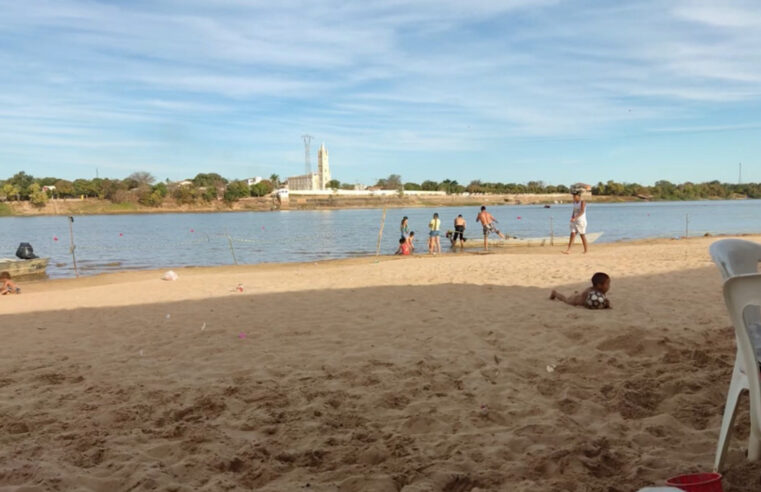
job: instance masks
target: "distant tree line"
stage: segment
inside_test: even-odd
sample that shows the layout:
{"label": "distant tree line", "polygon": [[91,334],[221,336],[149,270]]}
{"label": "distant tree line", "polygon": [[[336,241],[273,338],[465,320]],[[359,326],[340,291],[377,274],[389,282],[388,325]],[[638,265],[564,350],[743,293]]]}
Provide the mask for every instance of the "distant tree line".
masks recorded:
{"label": "distant tree line", "polygon": [[0,180],[0,200],[11,201],[27,200],[35,206],[42,206],[51,198],[97,198],[117,203],[136,203],[151,207],[159,207],[168,200],[172,200],[178,204],[188,204],[207,203],[219,200],[234,202],[249,196],[259,197],[269,194],[280,184],[278,175],[274,174],[268,179],[249,186],[247,181],[234,180],[230,181],[216,173],[200,173],[192,179],[179,182],[157,182],[154,176],[146,172],[136,172],[124,179],[97,178],[93,179],[78,179],[71,181],[53,177],[35,177],[22,171],[4,180]]}
{"label": "distant tree line", "polygon": [[[621,183],[610,180],[605,183],[600,182],[592,187],[592,193],[596,195],[634,197],[657,200],[683,200],[745,198],[761,198],[761,183],[750,183],[734,184],[715,181],[700,183],[685,182],[678,185],[665,180],[658,181],[651,186],[634,183]],[[455,180],[446,179],[440,182],[428,180],[421,183],[403,182],[400,175],[393,174],[388,177],[379,179],[374,186],[381,189],[402,190],[443,191],[449,194],[469,193],[474,194],[543,194],[570,193],[570,186],[562,185],[547,185],[541,181],[530,181],[526,183],[511,183],[472,181],[467,185],[461,185]]]}
{"label": "distant tree line", "polygon": [[646,186],[635,183],[620,183],[612,181],[601,182],[592,188],[592,194],[628,197],[632,196],[660,200],[686,200],[709,199],[749,198],[761,198],[761,183],[743,183],[739,184],[723,183],[716,180],[702,183],[696,183],[688,182],[677,184],[661,179],[651,186]]}
{"label": "distant tree line", "polygon": [[[53,177],[35,177],[22,171],[0,182],[0,201],[28,201],[37,206],[42,206],[51,198],[98,198],[117,203],[138,203],[145,206],[159,207],[169,200],[181,205],[205,203],[216,201],[234,202],[246,197],[261,197],[269,194],[282,184],[277,174],[250,186],[247,181],[229,180],[216,173],[200,173],[191,179],[179,182],[159,182],[148,172],[136,172],[123,179],[104,178],[67,180]],[[675,184],[664,180],[658,181],[651,186],[634,183],[619,183],[612,180],[592,186],[592,194],[597,195],[643,198],[657,200],[685,200],[741,198],[761,198],[761,183],[728,184],[717,181]],[[448,194],[522,194],[526,193],[539,194],[570,193],[570,187],[565,185],[547,185],[541,181],[530,181],[526,183],[511,183],[472,181],[465,186],[450,178],[440,181],[426,180],[420,183],[404,182],[399,174],[392,174],[377,181],[374,187],[402,192],[406,190],[442,191]],[[332,189],[354,189],[355,185],[332,180],[326,185]]]}

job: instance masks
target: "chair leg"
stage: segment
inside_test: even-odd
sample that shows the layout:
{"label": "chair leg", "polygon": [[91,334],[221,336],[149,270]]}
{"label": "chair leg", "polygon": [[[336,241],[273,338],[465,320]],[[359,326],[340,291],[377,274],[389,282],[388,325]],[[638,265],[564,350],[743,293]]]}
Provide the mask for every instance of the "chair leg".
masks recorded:
{"label": "chair leg", "polygon": [[752,428],[751,433],[749,438],[748,449],[748,461],[758,461],[761,457],[761,434],[756,430]]}
{"label": "chair leg", "polygon": [[735,367],[725,406],[715,460],[714,469],[717,473],[722,469],[726,455],[734,422],[736,410],[740,395],[744,389],[742,382],[742,376],[737,367]]}

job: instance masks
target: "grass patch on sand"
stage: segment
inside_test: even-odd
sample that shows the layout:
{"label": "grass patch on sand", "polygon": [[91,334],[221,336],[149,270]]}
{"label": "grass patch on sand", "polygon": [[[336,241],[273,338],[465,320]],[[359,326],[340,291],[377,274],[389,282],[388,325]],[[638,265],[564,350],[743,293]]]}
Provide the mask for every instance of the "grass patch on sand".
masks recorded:
{"label": "grass patch on sand", "polygon": [[7,204],[5,203],[0,203],[0,216],[10,216],[14,215],[13,209]]}
{"label": "grass patch on sand", "polygon": [[70,206],[68,213],[75,215],[85,215],[108,214],[131,212],[135,212],[141,209],[137,204],[128,202],[120,203],[111,203],[107,201],[84,201],[86,202],[75,203]]}

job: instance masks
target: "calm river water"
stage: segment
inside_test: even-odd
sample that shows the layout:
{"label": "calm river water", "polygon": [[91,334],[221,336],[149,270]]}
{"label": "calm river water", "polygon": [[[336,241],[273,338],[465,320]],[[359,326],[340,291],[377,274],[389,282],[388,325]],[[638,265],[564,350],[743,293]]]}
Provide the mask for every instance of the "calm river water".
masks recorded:
{"label": "calm river water", "polygon": [[[77,258],[82,275],[129,269],[142,269],[233,264],[233,253],[238,263],[285,262],[310,261],[375,254],[382,209],[356,210],[296,211],[235,213],[78,216],[73,224]],[[689,216],[689,235],[761,232],[761,200],[737,201],[664,202],[652,203],[590,204],[588,208],[588,232],[604,232],[599,243],[642,238],[684,236],[686,219]],[[47,272],[50,277],[68,277],[74,275],[69,246],[69,226],[67,217],[0,217],[0,257],[14,257],[18,242],[30,242],[38,255],[52,258]],[[567,236],[571,205],[554,205],[548,210],[539,205],[520,206],[490,206],[489,210],[498,219],[501,230],[517,237],[549,236],[552,221],[556,237]],[[434,212],[439,212],[445,231],[459,213],[469,222],[466,237],[478,239],[481,227],[475,222],[479,207],[441,207],[434,208],[388,209],[381,247],[382,254],[392,254],[398,243],[401,216],[408,216],[411,230],[416,230],[418,251],[425,250],[428,222]]]}

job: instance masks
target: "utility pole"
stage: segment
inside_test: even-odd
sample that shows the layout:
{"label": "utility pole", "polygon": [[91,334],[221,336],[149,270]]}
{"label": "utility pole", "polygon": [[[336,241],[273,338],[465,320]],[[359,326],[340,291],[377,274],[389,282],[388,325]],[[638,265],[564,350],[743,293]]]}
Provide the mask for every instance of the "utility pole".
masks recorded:
{"label": "utility pole", "polygon": [[313,137],[305,133],[302,137],[304,143],[305,149],[305,174],[311,174],[310,149],[310,144]]}

